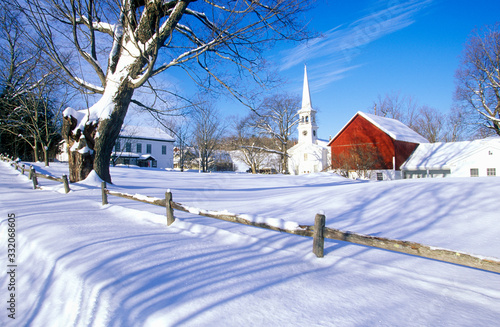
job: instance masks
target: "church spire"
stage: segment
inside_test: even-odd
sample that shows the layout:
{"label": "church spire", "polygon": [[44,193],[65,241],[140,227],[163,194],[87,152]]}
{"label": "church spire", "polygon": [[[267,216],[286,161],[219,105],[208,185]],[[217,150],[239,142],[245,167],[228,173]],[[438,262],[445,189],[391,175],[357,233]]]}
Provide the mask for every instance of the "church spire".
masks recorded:
{"label": "church spire", "polygon": [[307,75],[307,68],[308,67],[304,66],[304,81],[303,85],[302,106],[298,112],[299,120],[298,128],[299,136],[298,143],[309,143],[316,144],[317,138],[317,132],[318,126],[316,125],[316,121],[315,117],[316,111],[312,107],[308,80]]}
{"label": "church spire", "polygon": [[302,105],[302,110],[306,109],[312,109],[311,97],[310,96],[309,85],[307,75],[307,68],[305,64],[304,67],[304,79],[303,86]]}

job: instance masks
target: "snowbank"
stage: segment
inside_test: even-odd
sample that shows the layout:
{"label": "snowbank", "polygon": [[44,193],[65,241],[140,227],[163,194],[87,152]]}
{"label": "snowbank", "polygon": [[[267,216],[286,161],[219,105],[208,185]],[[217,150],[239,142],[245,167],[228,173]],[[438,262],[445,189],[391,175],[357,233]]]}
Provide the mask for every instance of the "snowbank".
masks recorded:
{"label": "snowbank", "polygon": [[[75,182],[69,194],[32,189],[29,181],[4,163],[0,163],[0,235],[8,235],[7,213],[16,214],[17,269],[16,282],[16,321],[9,319],[4,311],[0,316],[1,326],[216,326],[312,326],[398,326],[441,326],[496,325],[500,317],[500,276],[496,274],[406,255],[326,240],[324,258],[318,259],[311,253],[312,239],[235,224],[176,211],[176,222],[167,228],[164,208],[115,197],[110,198],[110,205],[101,206],[99,187],[84,187]],[[246,213],[250,219],[261,217],[280,217],[276,225],[292,222],[311,224],[318,210],[323,209],[329,226],[374,235],[402,239],[494,257],[500,253],[498,202],[495,196],[500,189],[500,179],[494,178],[426,180],[367,183],[333,180],[325,176],[248,176],[244,174],[213,174],[177,173],[114,167],[111,171],[115,184],[110,186],[114,190],[163,198],[166,187],[171,189],[175,201],[200,209]],[[45,168],[59,177],[67,166],[55,164]],[[9,282],[7,274],[1,274],[0,288],[5,291]],[[0,247],[7,249],[6,238],[0,236]],[[1,263],[6,266],[4,253]]]}

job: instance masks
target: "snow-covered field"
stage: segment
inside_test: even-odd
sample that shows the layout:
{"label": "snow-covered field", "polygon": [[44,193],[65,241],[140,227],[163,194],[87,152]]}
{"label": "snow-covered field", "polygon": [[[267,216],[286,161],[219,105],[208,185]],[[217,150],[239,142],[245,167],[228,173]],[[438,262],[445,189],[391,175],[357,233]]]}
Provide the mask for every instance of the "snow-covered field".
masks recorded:
{"label": "snow-covered field", "polygon": [[[167,228],[164,208],[110,196],[108,205],[102,207],[100,191],[95,180],[70,185],[73,191],[64,195],[61,184],[39,178],[43,190],[33,190],[31,182],[4,162],[0,162],[0,253],[2,268],[7,272],[8,214],[16,215],[15,321],[8,317],[9,285],[12,281],[7,273],[0,274],[1,326],[360,326],[497,326],[500,319],[500,274],[493,273],[427,259],[331,240],[325,240],[325,258],[318,259],[312,253],[312,239],[212,219],[175,211],[176,222]],[[224,210],[263,219],[278,218],[312,226],[316,212],[323,210],[327,218],[327,226],[368,234],[412,241],[487,256],[500,257],[500,217],[499,208],[500,178],[459,178],[378,182],[352,181],[327,173],[301,176],[184,173],[145,169],[117,167],[111,170],[114,184],[109,189],[163,198],[165,191],[170,189],[176,202],[203,209]],[[58,177],[67,172],[67,165],[53,164],[49,167],[37,166],[37,171],[50,173]]]}

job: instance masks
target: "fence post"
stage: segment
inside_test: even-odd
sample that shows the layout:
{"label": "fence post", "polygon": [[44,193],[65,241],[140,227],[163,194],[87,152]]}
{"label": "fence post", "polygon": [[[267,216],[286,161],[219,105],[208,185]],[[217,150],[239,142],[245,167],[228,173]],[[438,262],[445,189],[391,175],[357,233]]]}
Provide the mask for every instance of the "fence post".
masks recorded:
{"label": "fence post", "polygon": [[29,179],[31,180],[33,176],[33,166],[30,166],[29,175]]}
{"label": "fence post", "polygon": [[324,255],[324,235],[323,231],[325,226],[325,215],[322,213],[318,213],[315,217],[314,233],[313,240],[313,252],[318,258],[322,258]]}
{"label": "fence post", "polygon": [[69,185],[68,179],[66,174],[63,174],[62,177],[63,182],[64,186],[65,193],[69,193],[70,190]]}
{"label": "fence post", "polygon": [[165,194],[165,201],[167,220],[167,225],[170,226],[175,220],[175,219],[172,206],[171,205],[172,198],[172,194],[169,189]]}
{"label": "fence post", "polygon": [[32,177],[33,185],[33,189],[36,189],[38,186],[38,182],[36,172],[34,167],[32,165],[31,167],[30,174]]}
{"label": "fence post", "polygon": [[101,185],[102,201],[102,205],[107,205],[108,203],[107,195],[106,190],[106,182],[102,180]]}
{"label": "fence post", "polygon": [[22,167],[22,173],[24,176],[25,172],[25,164],[23,164]]}

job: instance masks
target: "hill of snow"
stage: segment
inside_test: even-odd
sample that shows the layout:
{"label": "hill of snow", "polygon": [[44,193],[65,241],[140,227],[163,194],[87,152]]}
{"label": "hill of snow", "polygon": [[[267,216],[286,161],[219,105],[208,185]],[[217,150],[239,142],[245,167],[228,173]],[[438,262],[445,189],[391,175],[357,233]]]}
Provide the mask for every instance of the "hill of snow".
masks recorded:
{"label": "hill of snow", "polygon": [[[39,178],[43,190],[33,190],[30,180],[0,161],[0,248],[5,249],[0,261],[6,271],[7,257],[8,214],[16,215],[16,320],[9,319],[7,309],[0,316],[0,326],[366,326],[471,326],[494,326],[500,319],[500,275],[432,260],[325,239],[325,258],[318,259],[312,253],[312,239],[212,219],[175,211],[176,222],[167,228],[164,208],[110,196],[108,205],[102,206],[96,175],[85,183],[72,184],[70,194],[62,194],[63,185]],[[167,189],[172,190],[174,201],[197,208],[229,211],[263,219],[276,218],[312,226],[316,212],[323,210],[327,218],[326,226],[368,234],[406,240],[487,256],[500,257],[500,216],[498,205],[500,178],[463,178],[408,180],[384,182],[360,182],[325,173],[300,176],[184,173],[151,169],[115,167],[111,169],[114,184],[109,189],[162,198]],[[64,164],[53,164],[49,167],[37,166],[37,171],[60,176],[68,171]],[[6,304],[9,275],[0,275],[1,300]]]}

